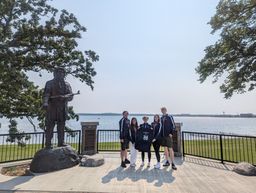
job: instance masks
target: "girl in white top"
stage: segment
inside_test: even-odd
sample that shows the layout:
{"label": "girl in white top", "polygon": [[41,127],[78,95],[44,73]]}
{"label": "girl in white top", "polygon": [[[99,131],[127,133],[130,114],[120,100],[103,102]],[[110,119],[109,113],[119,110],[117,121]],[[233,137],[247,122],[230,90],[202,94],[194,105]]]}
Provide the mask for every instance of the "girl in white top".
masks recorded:
{"label": "girl in white top", "polygon": [[130,157],[131,165],[129,166],[134,167],[136,166],[137,152],[137,151],[135,147],[136,133],[138,128],[138,124],[137,119],[133,117],[131,120],[130,129],[129,128],[130,142],[131,142],[130,145],[130,149],[131,159]]}

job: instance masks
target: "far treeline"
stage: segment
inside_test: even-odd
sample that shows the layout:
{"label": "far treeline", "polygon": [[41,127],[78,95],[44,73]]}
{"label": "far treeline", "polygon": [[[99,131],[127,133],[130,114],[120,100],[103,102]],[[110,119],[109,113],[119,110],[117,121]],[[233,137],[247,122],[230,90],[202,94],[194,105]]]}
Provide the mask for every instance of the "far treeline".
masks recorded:
{"label": "far treeline", "polygon": [[[180,117],[211,117],[228,118],[256,118],[256,115],[255,115],[251,113],[245,113],[243,114],[239,114],[235,115],[231,114],[172,114],[173,116]],[[119,113],[78,113],[79,116],[121,116],[121,114]],[[156,114],[146,113],[148,114],[136,113],[134,114],[132,113],[129,115],[134,116],[153,116]]]}

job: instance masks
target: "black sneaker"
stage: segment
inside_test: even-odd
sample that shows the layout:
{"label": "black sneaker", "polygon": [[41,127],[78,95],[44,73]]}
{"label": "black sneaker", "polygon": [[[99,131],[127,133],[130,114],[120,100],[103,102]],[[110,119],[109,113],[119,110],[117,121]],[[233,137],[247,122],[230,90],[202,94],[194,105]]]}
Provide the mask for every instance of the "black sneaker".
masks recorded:
{"label": "black sneaker", "polygon": [[130,164],[130,161],[127,159],[125,159],[124,163],[126,164]]}
{"label": "black sneaker", "polygon": [[127,167],[124,161],[121,162],[121,167],[124,168],[126,168]]}
{"label": "black sneaker", "polygon": [[170,165],[170,164],[167,160],[163,165],[165,167],[171,166]]}
{"label": "black sneaker", "polygon": [[175,164],[172,164],[172,168],[173,170],[177,170],[177,166],[176,168]]}

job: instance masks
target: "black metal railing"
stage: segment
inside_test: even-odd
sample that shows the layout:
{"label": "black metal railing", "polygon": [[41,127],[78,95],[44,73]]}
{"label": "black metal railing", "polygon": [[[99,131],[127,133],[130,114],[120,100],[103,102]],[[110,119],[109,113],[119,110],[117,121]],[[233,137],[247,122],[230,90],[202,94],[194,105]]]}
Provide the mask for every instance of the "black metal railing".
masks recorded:
{"label": "black metal railing", "polygon": [[[120,136],[120,131],[118,130],[97,130],[97,150],[98,152],[101,151],[115,152],[120,151],[121,148],[119,134]],[[160,150],[162,152],[164,151],[163,147],[161,147]],[[152,151],[154,151],[153,146],[151,148]]]}
{"label": "black metal railing", "polygon": [[121,145],[120,147],[119,130],[97,130],[97,151],[110,151],[108,152],[115,151],[120,151]]}
{"label": "black metal railing", "polygon": [[[32,133],[10,134],[0,134],[0,163],[16,161],[31,159],[32,159],[35,153],[39,150],[44,147],[45,137],[45,133],[43,132],[34,132],[36,133]],[[81,131],[79,130],[72,130],[74,131],[69,131],[65,132],[65,143],[69,144],[70,145],[76,150],[80,153],[81,139]],[[53,141],[52,139],[53,146],[57,146],[57,134],[58,133],[54,132]]]}
{"label": "black metal railing", "polygon": [[250,136],[232,135],[222,134],[206,133],[194,132],[182,131],[182,138],[183,156],[189,155],[206,158],[210,159],[219,160],[223,163],[226,162],[232,162],[236,163],[238,162],[245,161],[250,163],[256,166],[256,136]]}

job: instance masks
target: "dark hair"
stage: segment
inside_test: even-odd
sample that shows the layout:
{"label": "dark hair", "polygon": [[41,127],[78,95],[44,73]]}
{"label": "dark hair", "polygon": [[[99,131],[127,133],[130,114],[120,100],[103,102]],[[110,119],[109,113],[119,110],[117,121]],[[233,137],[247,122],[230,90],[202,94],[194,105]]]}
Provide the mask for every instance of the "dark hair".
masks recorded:
{"label": "dark hair", "polygon": [[158,123],[160,123],[160,117],[157,113],[155,116],[154,114],[154,123],[155,121],[155,117],[158,117]]}
{"label": "dark hair", "polygon": [[128,111],[123,111],[122,115],[125,115],[123,114],[128,113]]}
{"label": "dark hair", "polygon": [[[137,130],[138,126],[138,122],[136,118],[134,116],[131,120],[131,127],[135,127]],[[136,124],[134,126],[133,121],[136,120]]]}

